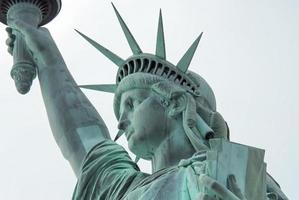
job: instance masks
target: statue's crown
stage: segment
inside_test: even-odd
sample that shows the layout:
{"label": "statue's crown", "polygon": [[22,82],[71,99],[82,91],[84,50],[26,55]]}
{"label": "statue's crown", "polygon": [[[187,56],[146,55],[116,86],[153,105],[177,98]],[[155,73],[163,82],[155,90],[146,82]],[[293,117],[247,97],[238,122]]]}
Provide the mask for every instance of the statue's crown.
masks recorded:
{"label": "statue's crown", "polygon": [[138,73],[146,73],[156,75],[164,78],[179,85],[194,95],[199,96],[199,85],[190,79],[186,74],[187,71],[196,49],[200,40],[202,32],[189,48],[184,55],[176,65],[172,64],[166,60],[165,42],[161,10],[160,9],[158,30],[157,34],[156,51],[155,55],[151,54],[143,53],[138,44],[125,23],[117,10],[113,4],[112,4],[122,29],[125,35],[133,54],[134,55],[125,60],[121,58],[112,52],[77,30],[76,31],[91,44],[114,63],[119,67],[117,74],[116,80],[116,84],[87,85],[82,85],[79,87],[101,91],[109,92],[114,93],[118,85],[122,79],[131,74]]}

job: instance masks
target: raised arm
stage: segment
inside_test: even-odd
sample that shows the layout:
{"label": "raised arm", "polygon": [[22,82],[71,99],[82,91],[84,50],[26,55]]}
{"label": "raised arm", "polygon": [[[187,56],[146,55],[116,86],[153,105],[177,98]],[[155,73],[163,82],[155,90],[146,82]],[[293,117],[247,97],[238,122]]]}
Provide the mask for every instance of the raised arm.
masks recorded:
{"label": "raised arm", "polygon": [[[49,121],[54,137],[64,156],[70,163],[76,175],[78,175],[82,161],[89,150],[96,144],[105,139],[110,138],[109,133],[103,120],[87,98],[78,87],[72,76],[68,70],[63,58],[58,49],[48,30],[44,28],[36,28],[20,20],[10,19],[13,29],[19,31],[23,35],[27,45],[32,53],[34,61],[38,70],[38,77]],[[13,45],[12,29],[8,27],[7,31],[10,35],[9,46]]]}

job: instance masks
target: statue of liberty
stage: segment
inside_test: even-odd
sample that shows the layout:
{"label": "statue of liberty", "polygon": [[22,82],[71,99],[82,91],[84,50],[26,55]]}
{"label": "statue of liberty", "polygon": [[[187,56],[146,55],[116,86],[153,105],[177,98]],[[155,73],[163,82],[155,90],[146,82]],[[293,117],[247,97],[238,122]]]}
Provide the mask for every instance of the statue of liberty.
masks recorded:
{"label": "statue of liberty", "polygon": [[[217,112],[214,93],[206,81],[196,73],[188,70],[190,63],[201,38],[202,32],[197,38],[176,65],[166,61],[166,55],[162,15],[160,11],[155,54],[144,53],[141,49],[119,13],[113,5],[113,7],[133,54],[130,58],[124,59],[118,56],[82,33],[77,31],[86,40],[118,67],[115,84],[77,85],[67,68],[63,58],[49,32],[46,28],[32,26],[21,18],[9,18],[11,27],[6,29],[9,34],[8,44],[10,53],[13,51],[15,39],[14,31],[18,31],[24,39],[31,54],[36,67],[42,93],[50,124],[54,137],[64,156],[70,163],[78,179],[73,196],[73,200],[98,199],[151,200],[149,199],[165,200],[194,199],[207,200],[226,199],[230,200],[245,199],[288,199],[271,176],[266,173],[262,188],[256,188],[254,182],[245,183],[266,195],[253,198],[248,196],[241,183],[243,178],[233,173],[225,174],[225,184],[209,174],[211,154],[211,150],[217,138],[225,144],[229,144],[229,129],[221,114]],[[101,91],[114,93],[114,112],[117,119],[119,131],[115,139],[111,140],[108,130],[103,120],[79,87]],[[136,156],[136,160],[132,161],[125,150],[115,142],[122,134],[126,136],[129,148]],[[151,160],[153,174],[147,174],[140,171],[137,164],[139,158]],[[249,161],[255,161],[255,158],[248,158]]]}

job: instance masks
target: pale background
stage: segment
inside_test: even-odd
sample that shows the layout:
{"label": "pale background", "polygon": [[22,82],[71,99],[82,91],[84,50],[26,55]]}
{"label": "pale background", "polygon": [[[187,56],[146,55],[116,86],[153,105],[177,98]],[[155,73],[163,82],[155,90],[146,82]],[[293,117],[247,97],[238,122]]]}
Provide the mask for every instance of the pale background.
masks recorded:
{"label": "pale background", "polygon": [[[114,0],[116,5],[144,52],[154,52],[159,8],[163,11],[168,60],[175,64],[202,30],[204,34],[190,68],[200,74],[210,83],[217,97],[218,110],[228,122],[231,130],[231,140],[265,149],[268,172],[274,176],[290,199],[298,199],[296,192],[298,185],[294,182],[299,179],[298,121],[299,107],[298,81],[299,71],[299,0],[253,0],[249,1],[231,0],[206,1],[192,0],[153,0],[149,1],[133,0]],[[29,94],[22,96],[17,93],[9,74],[12,64],[12,59],[6,51],[4,25],[1,25],[0,38],[0,124],[0,200],[63,200],[70,199],[76,182],[76,178],[66,160],[62,156],[51,134],[42,100],[38,80],[34,81],[33,86]],[[62,10],[56,19],[47,26],[50,30],[72,73],[79,84],[114,83],[117,67],[88,44],[72,29],[76,28],[90,36],[125,59],[132,54],[128,46],[109,1],[89,0],[63,0]],[[113,138],[115,136],[117,123],[112,110],[112,95],[88,91],[84,91],[106,121]],[[140,167],[146,171],[150,171],[149,163],[140,162]],[[125,146],[124,137],[118,142]]]}

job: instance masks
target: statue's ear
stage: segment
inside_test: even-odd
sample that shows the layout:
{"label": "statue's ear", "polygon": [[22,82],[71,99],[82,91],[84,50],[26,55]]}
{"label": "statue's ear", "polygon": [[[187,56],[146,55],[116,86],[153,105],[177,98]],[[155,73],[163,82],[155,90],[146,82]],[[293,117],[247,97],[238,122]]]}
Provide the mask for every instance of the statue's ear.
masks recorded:
{"label": "statue's ear", "polygon": [[168,108],[169,110],[168,112],[169,116],[173,117],[178,115],[182,113],[186,108],[187,102],[187,97],[185,93],[181,92],[174,92],[171,96],[170,103]]}

